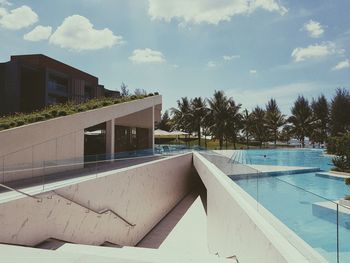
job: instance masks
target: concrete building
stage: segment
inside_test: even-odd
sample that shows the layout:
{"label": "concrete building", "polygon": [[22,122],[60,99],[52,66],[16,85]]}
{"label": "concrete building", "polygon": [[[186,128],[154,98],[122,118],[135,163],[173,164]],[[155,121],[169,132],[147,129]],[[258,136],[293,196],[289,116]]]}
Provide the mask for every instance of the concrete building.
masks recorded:
{"label": "concrete building", "polygon": [[4,63],[0,63],[0,115],[17,112],[26,112],[35,110],[51,104],[60,103],[71,101],[79,103],[93,98],[97,98],[105,96],[118,96],[119,92],[108,90],[98,83],[98,78],[87,73],[56,60],[41,54],[34,54],[32,55],[25,55],[11,56],[11,61]]}
{"label": "concrete building", "polygon": [[[44,167],[47,173],[51,170],[46,166],[66,165],[59,169],[52,169],[52,173],[58,170],[67,169],[67,165],[79,163],[83,164],[89,161],[96,161],[96,157],[102,160],[112,158],[120,152],[154,149],[154,123],[160,120],[160,116],[162,99],[160,95],[155,95],[147,98],[113,105],[97,109],[35,123],[11,129],[0,131],[0,179],[5,182],[43,175]],[[68,168],[81,168],[76,165]],[[21,170],[14,173],[6,171]]]}
{"label": "concrete building", "polygon": [[[106,134],[99,146],[107,154],[114,154],[119,150],[128,151],[130,147],[154,149],[154,122],[160,119],[162,97],[158,95],[6,130],[0,132],[0,250],[1,262],[19,263],[23,262],[32,263],[49,261],[53,263],[113,263],[214,262],[237,263],[312,263],[326,263],[325,259],[233,181],[228,177],[238,175],[257,176],[257,167],[229,162],[232,151],[192,152],[158,155],[154,154],[144,157],[102,160],[85,160],[87,137],[93,134]],[[263,166],[265,173],[278,172],[295,173],[299,170],[305,172],[313,169],[270,166]],[[242,151],[233,151],[240,156]]]}

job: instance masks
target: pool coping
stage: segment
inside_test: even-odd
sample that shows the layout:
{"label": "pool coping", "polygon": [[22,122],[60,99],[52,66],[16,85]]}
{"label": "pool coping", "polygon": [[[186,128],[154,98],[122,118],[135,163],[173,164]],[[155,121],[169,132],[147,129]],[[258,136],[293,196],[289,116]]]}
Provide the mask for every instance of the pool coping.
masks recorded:
{"label": "pool coping", "polygon": [[[314,167],[308,167],[306,168],[300,167],[300,169],[295,169],[297,167],[292,167],[293,169],[289,170],[275,171],[262,172],[258,171],[255,173],[248,173],[240,174],[228,175],[231,179],[236,180],[246,179],[249,178],[268,177],[284,175],[299,174],[307,173],[320,172],[321,170],[320,168]],[[270,166],[273,167],[273,165]]]}
{"label": "pool coping", "polygon": [[336,173],[330,172],[319,172],[315,174],[316,176],[320,177],[324,177],[337,180],[342,180],[342,181],[346,178],[350,178],[350,174],[348,175]]}

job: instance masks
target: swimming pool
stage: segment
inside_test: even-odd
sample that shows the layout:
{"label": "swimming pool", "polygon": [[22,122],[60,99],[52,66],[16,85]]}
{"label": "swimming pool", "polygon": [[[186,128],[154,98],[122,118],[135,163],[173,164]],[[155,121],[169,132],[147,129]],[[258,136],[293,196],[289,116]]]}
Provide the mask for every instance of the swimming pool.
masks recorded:
{"label": "swimming pool", "polygon": [[244,151],[246,160],[247,163],[269,165],[294,166],[316,167],[322,169],[320,170],[329,171],[332,167],[332,158],[324,154],[324,150],[318,149],[279,149],[277,150],[272,149],[268,150],[250,150]]}
{"label": "swimming pool", "polygon": [[[343,180],[329,178],[317,176],[313,173],[306,173],[302,174],[296,174],[262,177],[257,179],[248,177],[233,180],[243,189],[299,236],[322,255],[330,262],[337,262],[337,256],[339,256],[339,262],[350,262],[350,210],[342,208],[340,213],[338,213],[338,222],[344,222],[337,228],[337,205],[329,201],[332,200],[338,200],[346,195],[350,195],[350,188],[345,185]],[[322,150],[250,150],[246,152],[246,156],[252,164],[299,166],[318,167],[327,171],[331,168],[331,157],[325,156]]]}

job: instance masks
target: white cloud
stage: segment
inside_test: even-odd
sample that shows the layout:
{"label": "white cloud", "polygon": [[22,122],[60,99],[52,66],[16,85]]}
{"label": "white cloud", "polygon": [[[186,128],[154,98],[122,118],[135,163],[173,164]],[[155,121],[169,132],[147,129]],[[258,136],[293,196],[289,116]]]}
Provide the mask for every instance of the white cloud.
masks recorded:
{"label": "white cloud", "polygon": [[217,24],[223,21],[230,21],[233,16],[252,13],[258,9],[262,9],[271,12],[277,12],[282,15],[286,13],[287,9],[280,4],[278,0],[222,0],[218,1],[208,0],[175,0],[177,1],[169,0],[149,0],[149,6],[148,13],[152,19],[164,20],[164,21],[169,22],[173,19],[177,19],[182,23],[189,24],[187,23],[200,24],[200,23]]}
{"label": "white cloud", "polygon": [[224,61],[230,61],[237,58],[240,58],[240,55],[224,55],[223,57]]}
{"label": "white cloud", "polygon": [[332,71],[335,71],[345,69],[350,67],[350,63],[348,59],[345,60],[340,62],[332,68]]}
{"label": "white cloud", "polygon": [[45,40],[49,38],[52,32],[52,27],[48,26],[43,26],[39,25],[34,28],[34,29],[23,36],[23,39],[29,41],[34,41],[32,42],[38,41]]}
{"label": "white cloud", "polygon": [[216,67],[217,65],[214,61],[210,61],[207,63],[207,67],[212,68]]}
{"label": "white cloud", "polygon": [[306,59],[315,58],[325,57],[334,54],[340,54],[344,53],[344,49],[338,49],[334,43],[332,42],[324,42],[320,44],[309,45],[308,47],[303,48],[299,47],[294,49],[291,55],[296,63],[297,62],[298,62],[306,60]]}
{"label": "white cloud", "polygon": [[304,26],[302,29],[307,31],[308,32],[310,37],[314,38],[318,38],[322,36],[324,33],[324,29],[322,25],[318,22],[317,21],[309,20]]}
{"label": "white cloud", "polygon": [[14,9],[13,9],[9,12],[4,8],[0,8],[0,26],[7,29],[16,30],[28,27],[28,26],[32,25],[38,21],[38,15],[28,6],[24,5],[18,8]]}
{"label": "white cloud", "polygon": [[137,49],[133,51],[131,56],[129,58],[132,62],[137,64],[148,63],[163,63],[166,61],[162,52],[154,50],[147,48],[143,49]]}
{"label": "white cloud", "polygon": [[5,0],[0,0],[0,6],[11,6],[12,5],[9,1]]}
{"label": "white cloud", "polygon": [[257,70],[252,69],[248,72],[251,74],[257,74]]}
{"label": "white cloud", "polygon": [[1,21],[1,17],[7,14],[7,10],[4,8],[0,7],[0,19]]}
{"label": "white cloud", "polygon": [[90,50],[95,50],[105,48],[109,48],[117,44],[122,44],[122,37],[114,34],[111,30],[107,28],[99,30],[94,28],[93,24],[86,17],[78,15],[71,15],[73,16],[66,17],[63,22],[50,37],[49,42],[52,44],[60,46],[62,48],[67,48],[71,50],[77,51]]}

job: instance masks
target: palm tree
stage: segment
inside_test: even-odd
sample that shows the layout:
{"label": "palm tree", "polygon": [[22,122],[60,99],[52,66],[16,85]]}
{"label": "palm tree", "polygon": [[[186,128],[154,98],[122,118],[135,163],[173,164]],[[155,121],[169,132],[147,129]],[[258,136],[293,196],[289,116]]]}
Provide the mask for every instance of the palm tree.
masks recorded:
{"label": "palm tree", "polygon": [[252,130],[252,117],[247,109],[245,109],[242,114],[242,132],[246,141],[246,146],[248,150],[249,148],[249,137],[251,136]]}
{"label": "palm tree", "polygon": [[221,150],[223,147],[223,143],[226,129],[227,129],[229,110],[229,104],[228,99],[225,95],[223,91],[215,91],[213,96],[214,97],[208,100],[208,101],[210,108],[210,113],[212,121],[211,129],[212,133],[215,137],[219,139],[219,146]]}
{"label": "palm tree", "polygon": [[277,141],[279,128],[283,126],[285,123],[285,115],[282,114],[277,104],[275,99],[271,98],[266,105],[266,124],[268,129],[272,136],[274,143],[275,147]]}
{"label": "palm tree", "polygon": [[194,125],[194,129],[196,130],[198,138],[198,145],[201,146],[201,128],[202,128],[204,124],[204,120],[207,114],[208,114],[208,110],[206,106],[206,101],[204,100],[200,97],[196,97],[192,100],[191,101],[191,112],[190,112]]}
{"label": "palm tree", "polygon": [[212,113],[211,115],[211,111],[208,107],[207,110],[206,108],[207,112],[204,118],[202,123],[202,127],[203,131],[202,132],[204,136],[205,141],[205,148],[207,148],[207,136],[210,135],[211,135],[211,130],[214,123]]}
{"label": "palm tree", "polygon": [[294,105],[291,110],[292,116],[290,116],[288,120],[292,125],[292,130],[293,134],[297,137],[300,142],[302,147],[305,147],[305,137],[310,135],[310,131],[312,126],[313,120],[312,111],[310,106],[308,100],[303,97],[304,96],[299,96],[295,102],[294,101]]}
{"label": "palm tree", "polygon": [[265,114],[266,114],[265,110],[264,110],[258,106],[256,106],[252,112],[251,114],[252,128],[252,133],[255,139],[256,140],[260,142],[260,148],[262,148],[263,142],[266,141],[267,137],[267,129],[265,121]]}
{"label": "palm tree", "polygon": [[337,88],[336,93],[331,102],[330,117],[330,121],[331,135],[334,136],[338,136],[347,132],[350,131],[350,94],[348,90],[347,89],[343,89]]}
{"label": "palm tree", "polygon": [[285,143],[289,144],[289,142],[292,136],[292,126],[288,125],[284,125],[280,134],[279,135],[279,140],[283,142],[287,142]]}
{"label": "palm tree", "polygon": [[166,131],[170,131],[171,127],[171,121],[169,117],[169,113],[167,109],[162,116],[161,119],[161,120],[157,125],[157,129],[165,130]]}
{"label": "palm tree", "polygon": [[[239,111],[241,107],[241,104],[236,104],[234,100],[230,97],[228,100],[228,114],[227,127],[225,132],[225,136],[227,139],[231,139],[233,143],[234,149],[236,149],[236,145],[237,137],[239,132],[242,127],[242,116],[240,112]],[[226,142],[226,149],[227,147],[227,140]]]}
{"label": "palm tree", "polygon": [[181,100],[177,100],[177,108],[171,108],[172,118],[171,122],[172,124],[172,129],[174,129],[184,131],[190,133],[193,131],[193,120],[191,117],[191,106],[190,102],[187,97],[182,97]]}
{"label": "palm tree", "polygon": [[313,99],[311,106],[314,122],[313,128],[312,130],[311,137],[313,141],[320,144],[325,142],[326,141],[328,136],[329,120],[329,105],[324,95],[320,95],[317,100]]}

